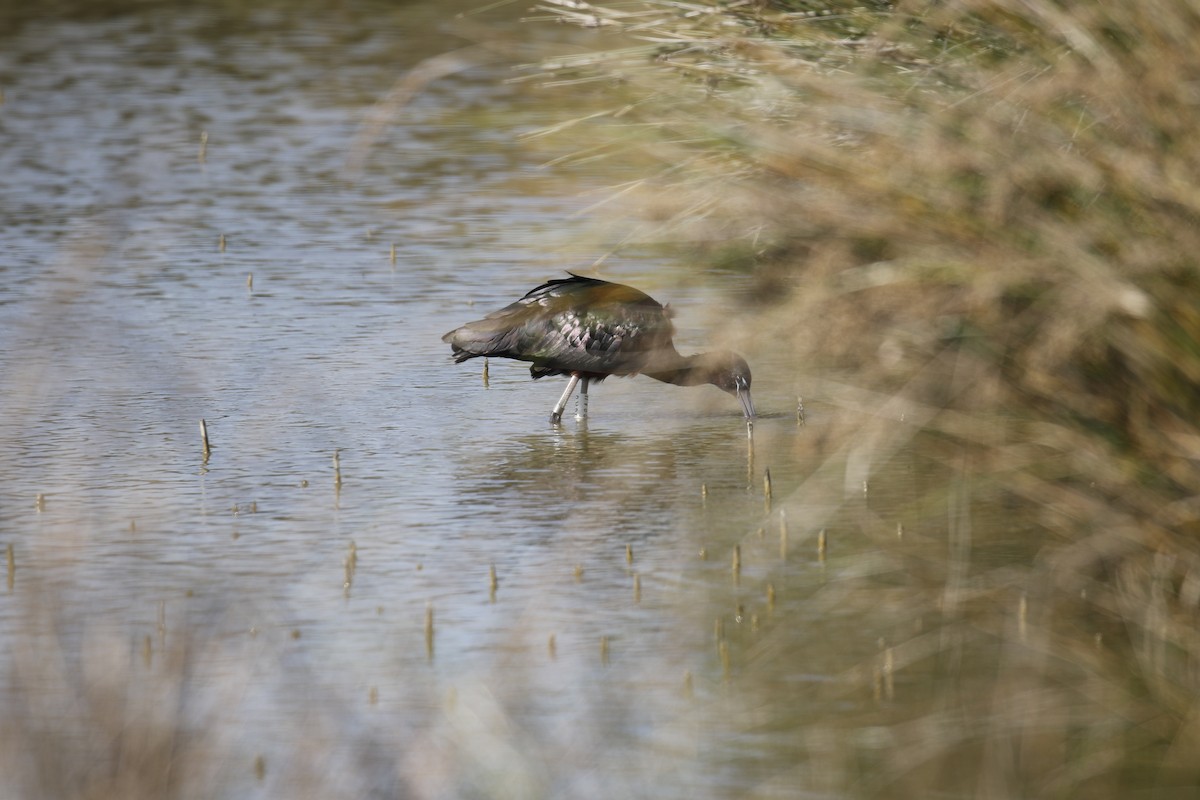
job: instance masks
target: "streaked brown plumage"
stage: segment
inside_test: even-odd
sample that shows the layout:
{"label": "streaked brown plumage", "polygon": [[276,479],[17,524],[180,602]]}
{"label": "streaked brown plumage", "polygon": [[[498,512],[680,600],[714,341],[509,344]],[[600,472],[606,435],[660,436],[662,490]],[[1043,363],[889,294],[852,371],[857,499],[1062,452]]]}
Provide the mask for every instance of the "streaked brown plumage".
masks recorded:
{"label": "streaked brown plumage", "polygon": [[585,417],[588,382],[603,380],[606,376],[643,374],[667,383],[688,386],[710,383],[739,398],[746,418],[755,416],[750,394],[751,372],[741,356],[728,351],[682,356],[674,349],[670,311],[644,293],[627,286],[569,273],[571,278],[552,280],[534,289],[516,302],[442,336],[451,346],[456,363],[482,356],[511,358],[531,363],[530,372],[534,380],[549,375],[570,375],[569,385],[552,413],[551,421],[557,424],[575,386],[581,380],[580,415]]}

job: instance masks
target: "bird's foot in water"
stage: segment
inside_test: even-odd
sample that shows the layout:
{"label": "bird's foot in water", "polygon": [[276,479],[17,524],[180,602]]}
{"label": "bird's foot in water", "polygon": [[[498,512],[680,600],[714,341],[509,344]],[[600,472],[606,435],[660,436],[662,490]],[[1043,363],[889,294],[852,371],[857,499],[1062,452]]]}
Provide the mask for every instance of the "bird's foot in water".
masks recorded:
{"label": "bird's foot in water", "polygon": [[550,423],[553,425],[561,425],[561,412],[555,410],[550,416]]}
{"label": "bird's foot in water", "polygon": [[589,395],[588,390],[590,381],[586,378],[581,380],[580,387],[580,392],[577,398],[577,404],[575,420],[581,422],[586,420],[588,415],[588,405]]}

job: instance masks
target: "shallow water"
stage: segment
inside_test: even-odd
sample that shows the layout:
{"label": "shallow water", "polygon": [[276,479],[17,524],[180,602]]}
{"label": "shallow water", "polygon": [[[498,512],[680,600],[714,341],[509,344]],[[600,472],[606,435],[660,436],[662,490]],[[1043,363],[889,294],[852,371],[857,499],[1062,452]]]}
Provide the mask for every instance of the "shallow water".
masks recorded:
{"label": "shallow water", "polygon": [[[546,424],[561,382],[530,382],[522,365],[492,361],[485,388],[479,361],[453,365],[440,334],[599,254],[573,241],[580,211],[612,177],[550,171],[516,136],[564,112],[505,87],[503,65],[478,66],[438,78],[394,114],[375,140],[363,128],[407,68],[464,42],[445,30],[446,5],[362,6],[307,13],[155,10],[33,20],[2,39],[0,126],[0,276],[0,544],[12,547],[14,570],[0,609],[7,649],[5,690],[22,756],[103,762],[104,742],[142,729],[190,732],[174,752],[179,795],[239,796],[259,784],[272,796],[774,796],[821,783],[794,771],[826,746],[804,736],[806,719],[855,714],[879,701],[870,681],[845,677],[878,657],[881,637],[914,620],[888,602],[888,587],[922,582],[876,546],[903,525],[945,535],[944,508],[922,505],[924,475],[944,469],[938,457],[899,454],[865,494],[851,455],[822,453],[821,430],[834,408],[807,399],[808,425],[797,425],[794,406],[805,376],[766,342],[750,353],[760,418],[750,439],[735,401],[710,388],[680,389],[644,379],[613,379],[594,388],[589,421]],[[686,286],[673,265],[648,256],[607,266],[604,276],[633,282],[680,309],[681,350],[698,349],[715,336],[709,325],[745,288],[735,275]],[[50,795],[74,784],[76,772],[10,772]],[[866,581],[883,587],[867,601],[849,591]],[[204,418],[214,449],[205,459],[197,425]]]}

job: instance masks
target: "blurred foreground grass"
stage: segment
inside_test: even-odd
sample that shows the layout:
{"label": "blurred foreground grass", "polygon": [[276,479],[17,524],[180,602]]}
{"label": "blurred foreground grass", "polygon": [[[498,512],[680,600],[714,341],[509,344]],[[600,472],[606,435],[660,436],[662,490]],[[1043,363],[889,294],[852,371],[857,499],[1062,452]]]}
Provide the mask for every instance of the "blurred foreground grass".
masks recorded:
{"label": "blurred foreground grass", "polygon": [[[556,661],[540,640],[495,679],[490,702],[445,701],[441,685],[397,668],[393,693],[341,695],[329,642],[289,636],[290,624],[246,633],[255,587],[162,607],[157,620],[110,620],[102,605],[62,609],[64,586],[39,585],[23,548],[15,583],[35,613],[10,621],[0,720],[0,794],[55,797],[330,796],[378,797],[683,796],[693,773],[729,779],[700,796],[795,797],[1191,797],[1200,781],[1197,607],[1200,603],[1198,382],[1196,124],[1200,119],[1200,6],[1188,2],[1086,3],[1014,1],[931,3],[552,3],[543,13],[585,26],[596,39],[571,38],[527,76],[567,89],[596,110],[551,131],[579,148],[560,162],[639,163],[647,174],[619,188],[636,221],[621,223],[626,241],[669,245],[702,262],[751,273],[759,294],[753,322],[728,333],[749,351],[789,351],[795,376],[758,375],[762,384],[792,381],[808,404],[844,409],[811,430],[826,465],[787,497],[780,481],[773,512],[788,511],[795,550],[812,554],[809,511],[863,482],[879,493],[880,473],[921,473],[908,509],[878,515],[860,493],[829,519],[833,537],[852,529],[877,552],[844,557],[831,544],[829,579],[757,584],[780,557],[778,540],[734,530],[711,546],[713,574],[677,589],[683,640],[696,631],[711,662],[654,683],[635,674],[606,697],[588,670],[571,679],[566,641]],[[521,712],[547,702],[547,674],[565,681],[573,707],[569,730],[540,728]],[[735,545],[755,606],[728,608],[729,552]],[[595,730],[600,708],[626,711],[649,746],[621,748],[633,722]],[[997,559],[981,555],[1005,525],[1028,542]],[[843,626],[848,653],[819,653]],[[426,662],[417,623],[409,661]],[[911,471],[912,451],[941,464]],[[711,647],[713,617],[724,637]],[[381,701],[391,713],[362,713]]]}
{"label": "blurred foreground grass", "polygon": [[[840,431],[824,444],[831,452],[866,449],[877,463],[911,436],[933,437],[946,456],[947,484],[929,489],[947,506],[951,552],[942,583],[903,595],[915,618],[928,613],[938,625],[894,644],[909,675],[922,672],[933,688],[927,700],[858,724],[832,718],[809,729],[826,742],[827,790],[924,797],[931,790],[974,796],[1184,796],[1199,784],[1200,605],[1200,391],[1200,188],[1200,3],[1158,0],[1137,4],[1011,0],[944,2],[683,2],[549,3],[553,16],[597,31],[592,47],[565,49],[537,65],[535,81],[595,93],[597,113],[549,132],[590,130],[576,158],[643,159],[647,175],[619,189],[637,221],[625,240],[669,244],[703,263],[752,272],[763,308],[743,340],[790,347],[800,389],[875,413],[880,424]],[[977,574],[970,557],[970,509],[985,496],[1026,520],[1038,553],[1018,573]],[[865,773],[855,736],[884,721],[900,746]]]}

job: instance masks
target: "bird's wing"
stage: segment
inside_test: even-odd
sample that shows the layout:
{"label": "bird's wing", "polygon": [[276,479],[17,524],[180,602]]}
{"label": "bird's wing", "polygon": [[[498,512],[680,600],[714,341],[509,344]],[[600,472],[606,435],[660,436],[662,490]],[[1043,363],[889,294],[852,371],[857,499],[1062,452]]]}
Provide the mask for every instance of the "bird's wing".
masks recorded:
{"label": "bird's wing", "polygon": [[639,372],[653,353],[670,344],[674,329],[662,306],[647,295],[630,287],[576,276],[572,279],[549,283],[528,295],[516,304],[526,306],[519,313],[525,318],[516,345],[525,358],[548,370],[605,374],[629,374]]}
{"label": "bird's wing", "polygon": [[514,303],[446,334],[442,339],[452,345],[458,360],[485,355],[533,362],[541,374],[578,371],[599,374],[629,374],[639,372],[653,353],[670,346],[673,329],[667,312],[656,300],[631,287],[572,274],[570,278],[547,281]]}

